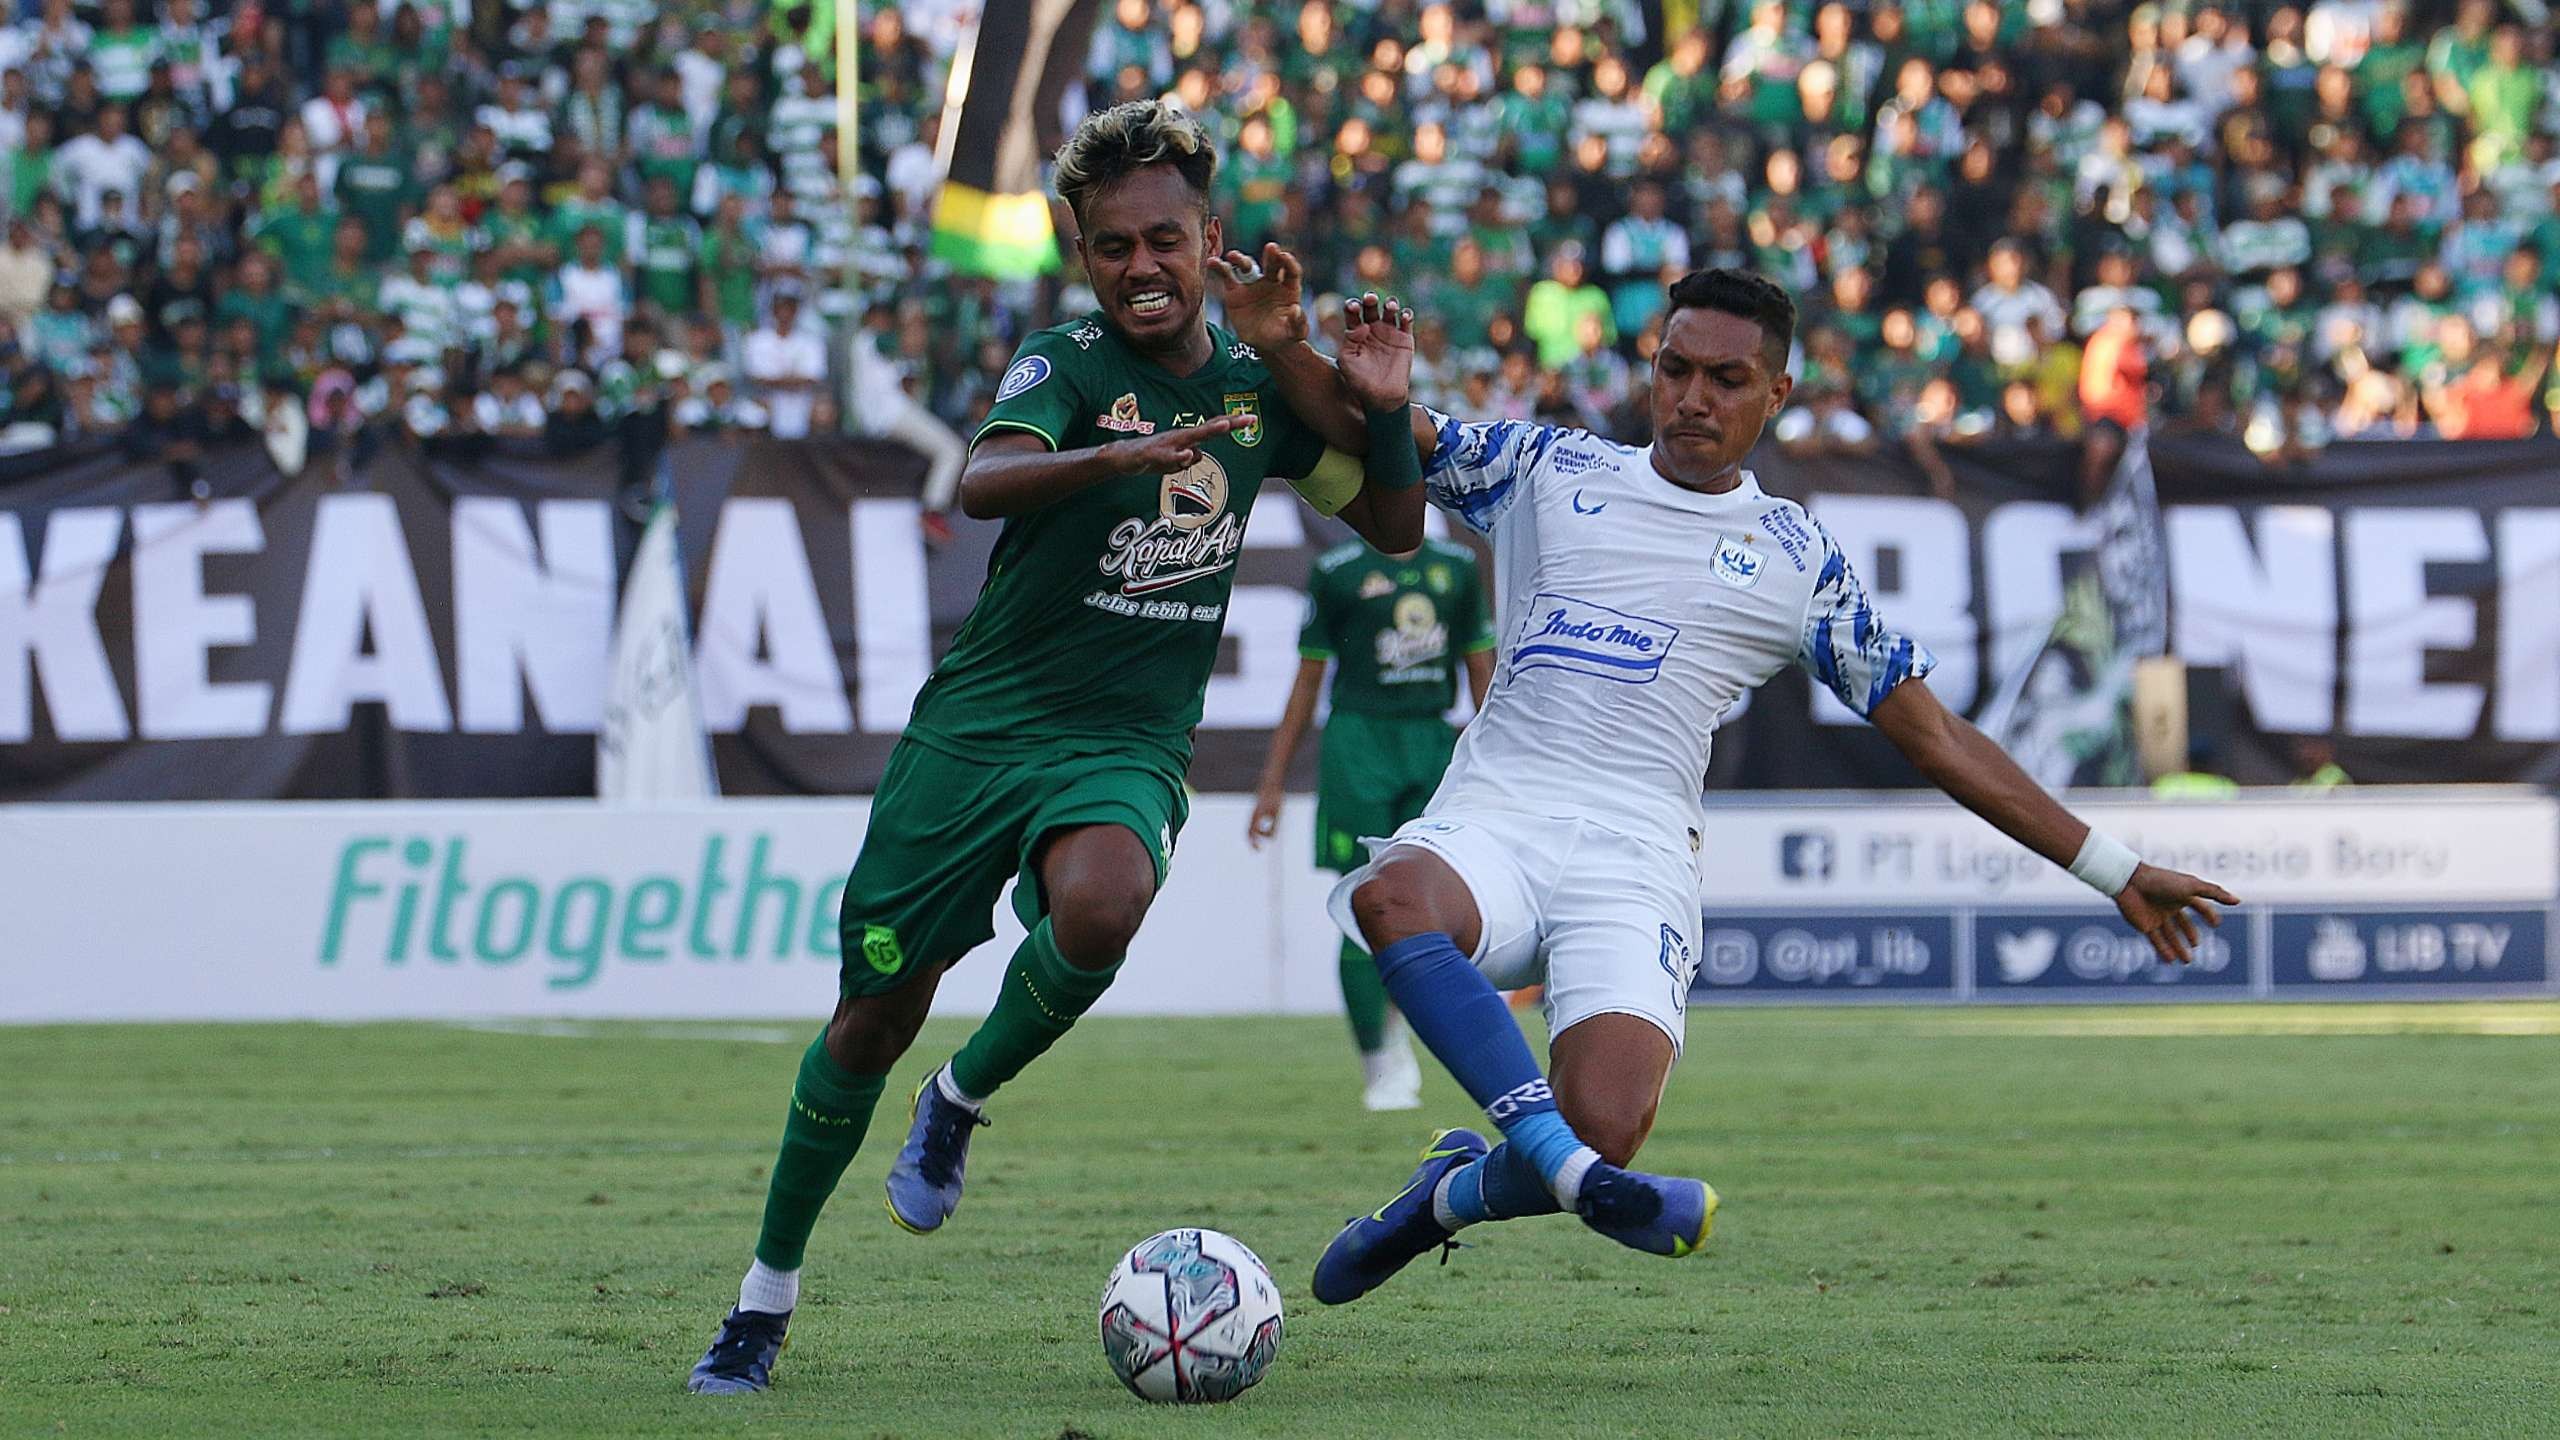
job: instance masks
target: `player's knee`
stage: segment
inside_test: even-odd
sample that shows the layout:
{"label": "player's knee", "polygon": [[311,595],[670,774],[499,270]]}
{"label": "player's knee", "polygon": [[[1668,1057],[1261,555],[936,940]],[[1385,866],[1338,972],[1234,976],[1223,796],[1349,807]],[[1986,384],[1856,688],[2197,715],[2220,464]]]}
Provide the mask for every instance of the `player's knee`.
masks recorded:
{"label": "player's knee", "polygon": [[1153,887],[1140,878],[1122,875],[1083,876],[1049,897],[1052,937],[1062,958],[1080,970],[1108,969],[1125,956],[1153,899]]}
{"label": "player's knee", "polygon": [[884,995],[852,998],[842,1001],[824,1036],[830,1058],[849,1072],[860,1075],[886,1074],[911,1046],[926,1015],[927,1004],[907,1002],[904,991]]}
{"label": "player's knee", "polygon": [[1373,952],[1416,935],[1445,930],[1448,923],[1438,914],[1427,891],[1393,861],[1382,864],[1372,877],[1355,889],[1349,900],[1352,917]]}

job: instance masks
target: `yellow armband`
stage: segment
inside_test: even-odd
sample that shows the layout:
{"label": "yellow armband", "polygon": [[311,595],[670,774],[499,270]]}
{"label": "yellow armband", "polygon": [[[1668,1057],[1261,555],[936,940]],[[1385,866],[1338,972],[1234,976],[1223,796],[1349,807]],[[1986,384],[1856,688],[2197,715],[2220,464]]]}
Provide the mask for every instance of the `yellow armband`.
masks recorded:
{"label": "yellow armband", "polygon": [[1307,476],[1288,482],[1316,512],[1329,517],[1335,515],[1359,493],[1364,484],[1365,468],[1361,458],[1329,447]]}

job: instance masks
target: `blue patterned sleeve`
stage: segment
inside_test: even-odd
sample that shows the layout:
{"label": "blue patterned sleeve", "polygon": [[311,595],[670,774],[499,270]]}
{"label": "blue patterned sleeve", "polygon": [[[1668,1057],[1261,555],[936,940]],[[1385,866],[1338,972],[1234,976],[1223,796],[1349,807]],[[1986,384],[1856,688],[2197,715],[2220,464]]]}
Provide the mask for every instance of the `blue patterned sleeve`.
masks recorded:
{"label": "blue patterned sleeve", "polygon": [[1835,540],[1807,517],[1820,543],[1822,557],[1816,585],[1806,616],[1797,663],[1855,713],[1866,718],[1898,684],[1927,675],[1936,667],[1937,658],[1916,640],[1888,628],[1876,613],[1866,591]]}
{"label": "blue patterned sleeve", "polygon": [[1490,535],[1503,513],[1526,493],[1532,471],[1561,433],[1552,427],[1521,421],[1464,422],[1425,407],[1438,436],[1423,472],[1429,500],[1456,514],[1471,530]]}

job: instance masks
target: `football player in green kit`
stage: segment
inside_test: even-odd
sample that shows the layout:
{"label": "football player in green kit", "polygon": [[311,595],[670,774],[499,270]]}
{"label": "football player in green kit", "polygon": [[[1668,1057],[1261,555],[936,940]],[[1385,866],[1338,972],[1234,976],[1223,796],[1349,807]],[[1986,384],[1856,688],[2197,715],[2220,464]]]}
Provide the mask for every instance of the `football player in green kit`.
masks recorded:
{"label": "football player in green kit", "polygon": [[[1264,480],[1277,477],[1390,553],[1411,552],[1422,540],[1421,466],[1409,433],[1410,316],[1373,296],[1351,302],[1338,369],[1307,345],[1295,276],[1267,282],[1244,255],[1221,253],[1221,225],[1207,210],[1216,161],[1203,128],[1176,107],[1137,101],[1090,115],[1056,156],[1056,189],[1077,219],[1078,245],[1099,309],[1026,338],[1002,381],[958,486],[966,514],[1005,521],[974,609],[923,690],[884,774],[840,910],[843,964],[839,1007],[800,1062],[751,1270],[688,1388],[709,1394],[767,1389],[796,1303],[803,1252],[818,1215],[860,1145],[891,1068],[912,1042],[944,968],[993,935],[992,908],[1008,879],[1028,935],[1009,962],[995,1007],[972,1039],[917,1087],[906,1141],[887,1176],[889,1215],[913,1234],[940,1228],[960,1199],[968,1144],[986,1099],[1058,1040],[1107,989],[1163,877],[1186,813],[1183,777],[1216,655],[1246,521]],[[1202,316],[1207,279],[1225,280],[1227,309],[1277,341],[1267,355]]]}
{"label": "football player in green kit", "polygon": [[[1367,863],[1361,838],[1385,836],[1421,814],[1447,767],[1458,732],[1445,721],[1462,662],[1472,701],[1480,708],[1491,681],[1496,638],[1474,553],[1454,543],[1427,540],[1417,554],[1395,558],[1357,539],[1324,552],[1311,568],[1299,671],[1262,774],[1247,836],[1256,849],[1275,832],[1289,766],[1312,719],[1329,663],[1333,669],[1330,715],[1321,744],[1315,845],[1318,866],[1344,874]],[[1346,938],[1338,962],[1345,1007],[1363,1063],[1365,1107],[1373,1111],[1419,1108],[1421,1072],[1400,1019],[1391,1012],[1374,963],[1364,949]]]}

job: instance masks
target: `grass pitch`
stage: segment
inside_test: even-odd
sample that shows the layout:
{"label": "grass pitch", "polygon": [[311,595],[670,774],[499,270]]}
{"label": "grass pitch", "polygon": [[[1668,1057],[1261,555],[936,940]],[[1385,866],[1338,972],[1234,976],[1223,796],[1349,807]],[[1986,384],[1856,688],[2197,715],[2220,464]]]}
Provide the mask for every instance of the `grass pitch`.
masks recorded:
{"label": "grass pitch", "polygon": [[[1328,1021],[1090,1022],[1000,1099],[973,1156],[969,1201],[943,1235],[909,1238],[882,1214],[877,1182],[904,1121],[903,1088],[965,1030],[929,1027],[811,1248],[808,1291],[773,1394],[705,1400],[680,1391],[747,1258],[786,1087],[809,1026],[208,1027],[0,1030],[0,1435],[508,1434],[961,1436],[2156,1435],[2551,1434],[2560,1426],[2560,1006],[1978,1012],[1700,1010],[1647,1162],[1714,1179],[1727,1203],[1707,1255],[1676,1264],[1621,1251],[1565,1219],[1488,1228],[1444,1270],[1425,1262],[1360,1305],[1328,1311],[1305,1297],[1308,1267],[1338,1222],[1398,1185],[1429,1125],[1467,1119],[1456,1088],[1437,1074],[1420,1117],[1362,1114],[1341,1026]],[[1120,1391],[1098,1353],[1092,1302],[1121,1248],[1180,1222],[1232,1230],[1272,1263],[1290,1299],[1288,1339],[1265,1384],[1226,1408],[1154,1410]]]}

